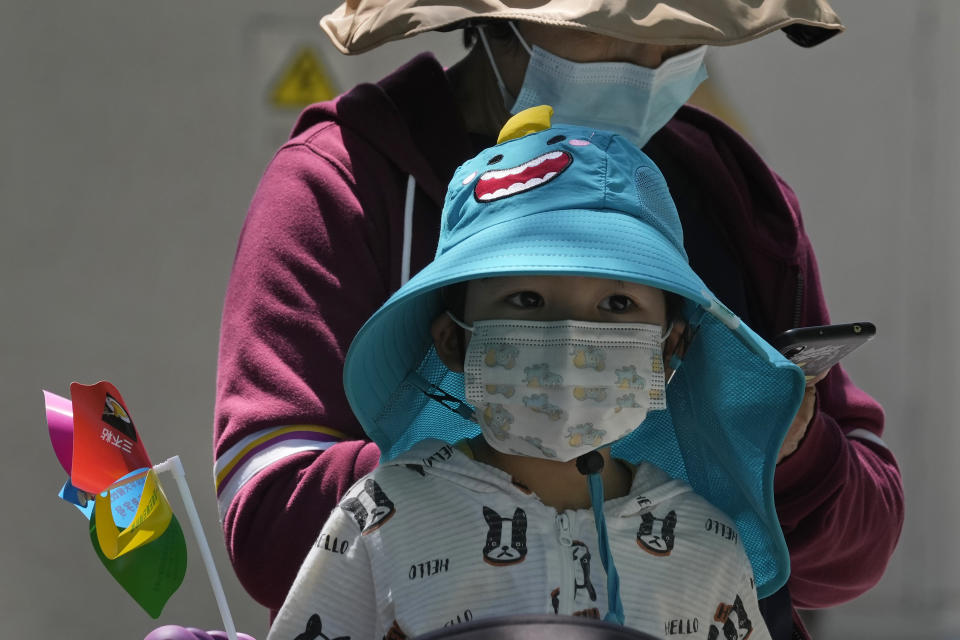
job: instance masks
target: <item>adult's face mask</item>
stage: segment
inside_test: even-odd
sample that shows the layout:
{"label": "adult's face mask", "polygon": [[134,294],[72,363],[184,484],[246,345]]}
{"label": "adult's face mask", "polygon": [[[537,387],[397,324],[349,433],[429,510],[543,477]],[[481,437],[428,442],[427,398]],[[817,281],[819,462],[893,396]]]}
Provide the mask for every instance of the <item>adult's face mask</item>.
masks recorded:
{"label": "adult's face mask", "polygon": [[478,32],[496,76],[506,106],[513,115],[532,106],[549,105],[554,109],[553,121],[613,131],[626,137],[642,148],[675,114],[707,76],[704,60],[706,45],[667,59],[656,70],[625,62],[601,62],[577,63],[554,55],[537,46],[530,48],[511,21],[517,37],[530,56],[520,93],[514,100],[507,92],[482,29]]}
{"label": "adult's face mask", "polygon": [[661,326],[638,323],[601,323],[574,321],[543,322],[508,320],[484,320],[466,328],[473,332],[466,354],[464,366],[466,397],[476,410],[474,415],[487,442],[500,452],[563,461],[568,461],[590,451],[606,446],[631,433],[646,417],[649,411],[666,408]]}

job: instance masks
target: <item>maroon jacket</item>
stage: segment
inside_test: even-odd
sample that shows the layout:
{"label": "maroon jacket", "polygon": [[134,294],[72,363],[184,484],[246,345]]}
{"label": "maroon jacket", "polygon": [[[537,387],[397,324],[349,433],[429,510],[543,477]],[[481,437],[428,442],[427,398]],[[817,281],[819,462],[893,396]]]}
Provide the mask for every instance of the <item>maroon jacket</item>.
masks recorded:
{"label": "maroon jacket", "polygon": [[[256,600],[276,612],[326,517],[346,489],[377,464],[379,449],[365,438],[345,399],[341,379],[344,355],[358,328],[401,283],[405,209],[409,175],[414,178],[410,270],[413,274],[433,258],[445,186],[458,165],[492,142],[467,135],[441,65],[424,53],[378,84],[362,84],[331,102],[314,105],[303,112],[290,139],[271,161],[255,194],[243,228],[225,300],[219,358],[214,439],[215,479],[228,551],[240,581]],[[685,106],[644,149],[664,171],[680,213],[691,263],[712,290],[759,333],[768,338],[788,328],[829,323],[815,261],[794,194],[738,134],[708,114]],[[884,418],[880,406],[836,367],[818,387],[818,407],[801,447],[777,467],[776,502],[791,555],[790,596],[797,607],[826,607],[862,594],[881,577],[903,523],[903,494],[897,462],[880,440]]]}

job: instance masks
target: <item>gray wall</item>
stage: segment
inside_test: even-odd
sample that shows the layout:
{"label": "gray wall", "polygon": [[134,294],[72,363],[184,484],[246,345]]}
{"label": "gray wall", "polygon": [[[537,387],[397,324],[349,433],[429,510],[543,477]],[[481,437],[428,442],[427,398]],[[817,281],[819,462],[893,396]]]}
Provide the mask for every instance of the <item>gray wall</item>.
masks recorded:
{"label": "gray wall", "polygon": [[[250,1],[189,3],[178,0],[147,6],[101,0],[36,2],[6,1],[0,27],[0,350],[0,410],[9,436],[0,451],[0,476],[7,495],[7,515],[1,528],[0,637],[139,638],[161,623],[223,628],[194,543],[186,580],[159,620],[151,620],[112,582],[90,549],[83,520],[55,495],[64,477],[46,438],[41,388],[67,395],[69,382],[108,379],[120,387],[154,460],[181,455],[239,628],[263,640],[267,617],[232,577],[219,534],[210,472],[212,407],[219,314],[237,235],[259,174],[291,123],[294,114],[270,108],[264,99],[283,59],[304,41],[318,46],[338,87],[378,77],[420,49],[435,49],[448,64],[461,52],[456,35],[422,37],[351,59],[337,55],[314,25],[330,3],[286,2],[280,10]],[[960,558],[952,544],[960,513],[950,473],[960,437],[951,423],[957,390],[957,229],[960,93],[957,70],[960,5],[950,1],[834,0],[850,31],[811,51],[800,50],[779,34],[710,54],[712,78],[746,126],[749,138],[798,192],[816,249],[831,311],[836,320],[873,320],[881,335],[847,362],[857,382],[883,402],[889,419],[885,439],[898,453],[907,487],[909,519],[898,551],[882,583],[866,596],[815,618],[821,638],[954,637],[960,634]],[[183,515],[173,484],[165,477],[167,493]]]}
{"label": "gray wall", "polygon": [[955,36],[960,25],[960,4],[952,2],[837,1],[833,3],[849,31],[811,51],[784,51],[772,37],[734,48],[714,50],[717,73],[728,99],[743,113],[752,139],[770,163],[797,191],[818,257],[828,303],[835,321],[872,320],[878,325],[878,338],[850,357],[846,365],[857,383],[881,401],[887,413],[886,442],[898,453],[907,496],[907,520],[897,552],[880,586],[856,601],[824,613],[817,621],[826,638],[950,638],[960,636],[960,558],[953,538],[960,521],[954,469],[960,436],[953,423],[958,388],[957,361],[960,344],[951,328],[957,324],[958,223],[956,213],[960,203],[960,128],[955,115],[960,111],[960,47]]}

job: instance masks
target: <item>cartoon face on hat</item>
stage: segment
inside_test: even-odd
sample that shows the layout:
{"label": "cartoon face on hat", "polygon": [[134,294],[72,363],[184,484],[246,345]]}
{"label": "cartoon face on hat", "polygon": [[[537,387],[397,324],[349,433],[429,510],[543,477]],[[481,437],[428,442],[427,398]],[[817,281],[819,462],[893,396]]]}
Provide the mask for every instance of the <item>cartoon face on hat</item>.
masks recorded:
{"label": "cartoon face on hat", "polygon": [[542,105],[517,113],[503,128],[499,144],[483,152],[459,168],[449,186],[445,205],[438,256],[451,249],[468,236],[503,223],[513,223],[524,216],[563,211],[580,211],[585,218],[593,212],[619,213],[657,230],[685,261],[680,221],[666,184],[656,166],[642,151],[624,139],[609,132],[568,125],[550,126],[552,108]]}
{"label": "cartoon face on hat", "polygon": [[[558,135],[547,141],[548,149],[543,153],[518,165],[501,169],[493,168],[482,173],[476,181],[471,181],[474,185],[474,197],[479,202],[487,202],[513,196],[547,184],[563,172],[572,163],[572,154],[561,149],[549,150],[549,145],[558,143],[564,140],[564,136]],[[492,165],[496,165],[503,159],[503,155],[497,155],[488,162]],[[577,143],[588,145],[589,141],[577,139]]]}
{"label": "cartoon face on hat", "polygon": [[[566,136],[559,133],[548,138],[541,153],[527,159],[511,154],[510,161],[505,162],[505,154],[498,152],[487,158],[487,169],[480,173],[476,169],[463,179],[462,185],[474,185],[474,198],[480,203],[489,202],[517,195],[549,183],[567,169],[573,161],[573,153],[559,144],[567,140]],[[499,136],[498,143],[520,138],[526,135],[549,129],[552,108],[545,104],[527,110],[510,119]],[[569,146],[582,147],[591,145],[589,139],[574,138],[568,141]],[[535,146],[531,151],[537,151]]]}

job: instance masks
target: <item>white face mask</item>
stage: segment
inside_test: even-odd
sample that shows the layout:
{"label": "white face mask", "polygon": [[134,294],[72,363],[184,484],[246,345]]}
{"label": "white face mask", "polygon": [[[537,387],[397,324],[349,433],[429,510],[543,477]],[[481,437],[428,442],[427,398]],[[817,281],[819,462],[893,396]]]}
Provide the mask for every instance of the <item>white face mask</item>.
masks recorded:
{"label": "white face mask", "polygon": [[641,148],[670,120],[707,76],[704,60],[706,45],[667,59],[656,70],[625,62],[602,62],[578,63],[558,57],[536,46],[531,48],[523,39],[516,27],[510,22],[519,41],[530,55],[520,94],[514,99],[507,91],[493,58],[482,27],[477,30],[494,71],[507,109],[514,114],[533,106],[550,105],[554,110],[553,118],[555,122],[585,126],[620,133]]}
{"label": "white face mask", "polygon": [[474,416],[490,446],[505,453],[565,461],[610,444],[632,432],[652,410],[666,408],[661,326],[637,323],[602,323],[571,321],[544,322],[509,320],[484,320],[463,328],[473,332],[464,363],[466,398],[476,409]]}

